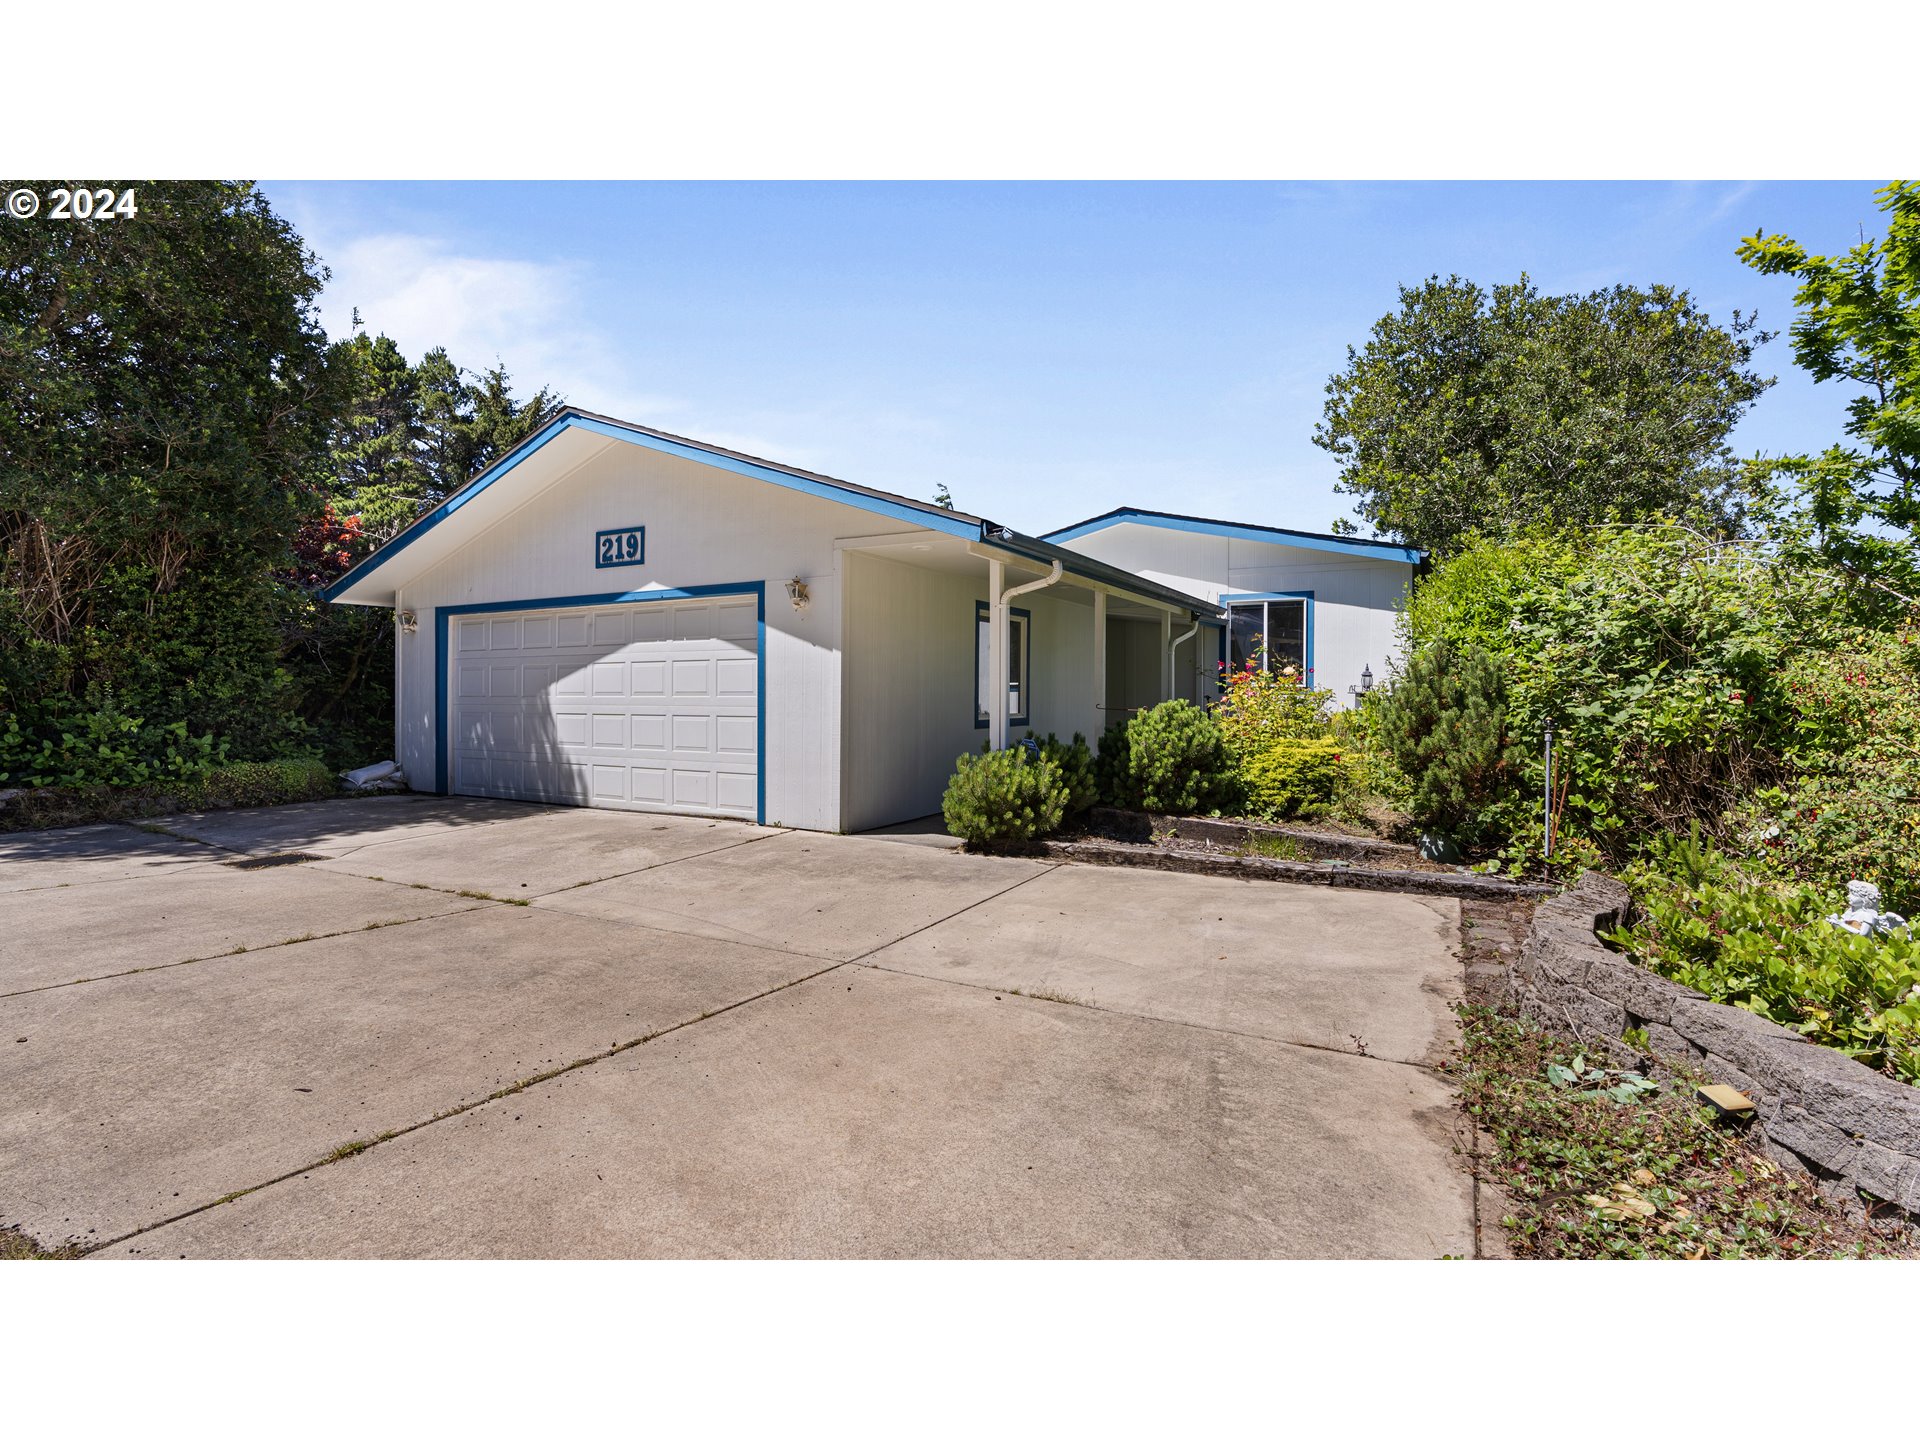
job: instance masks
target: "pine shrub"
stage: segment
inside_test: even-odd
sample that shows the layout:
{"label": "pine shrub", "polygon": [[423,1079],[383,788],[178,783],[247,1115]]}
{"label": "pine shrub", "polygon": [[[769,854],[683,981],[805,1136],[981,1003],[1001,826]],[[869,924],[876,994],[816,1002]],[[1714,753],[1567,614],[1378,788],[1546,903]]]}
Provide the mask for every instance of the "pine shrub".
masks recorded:
{"label": "pine shrub", "polygon": [[1232,766],[1218,719],[1183,700],[1170,700],[1138,714],[1126,728],[1127,791],[1140,808],[1156,813],[1199,814],[1231,805],[1236,793]]}
{"label": "pine shrub", "polygon": [[1023,745],[998,752],[961,755],[943,798],[942,812],[949,832],[974,846],[986,847],[1035,841],[1057,829],[1066,813],[1071,793],[1058,765],[1043,755],[1035,759]]}
{"label": "pine shrub", "polygon": [[1043,758],[1055,765],[1068,792],[1067,813],[1074,816],[1083,813],[1095,804],[1099,796],[1095,759],[1084,735],[1076,732],[1069,743],[1062,743],[1050,732],[1040,746]]}
{"label": "pine shrub", "polygon": [[1397,765],[1412,781],[1409,814],[1417,822],[1470,844],[1482,840],[1493,807],[1514,794],[1520,777],[1521,752],[1510,736],[1503,678],[1497,661],[1483,650],[1440,642],[1416,652],[1380,710],[1379,734]]}

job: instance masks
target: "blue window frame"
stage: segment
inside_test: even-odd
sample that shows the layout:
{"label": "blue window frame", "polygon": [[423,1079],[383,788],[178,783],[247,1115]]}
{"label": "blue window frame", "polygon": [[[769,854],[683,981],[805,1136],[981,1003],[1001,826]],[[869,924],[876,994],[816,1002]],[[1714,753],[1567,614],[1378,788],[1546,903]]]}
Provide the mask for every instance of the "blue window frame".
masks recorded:
{"label": "blue window frame", "polygon": [[1314,687],[1313,613],[1314,591],[1222,594],[1218,601],[1228,611],[1228,623],[1222,634],[1222,662],[1232,668],[1241,668],[1250,660],[1259,660],[1263,670],[1292,668],[1293,673],[1301,674],[1308,689]]}
{"label": "blue window frame", "polygon": [[[1009,726],[1026,726],[1029,722],[1031,703],[1031,612],[1025,609],[1009,607],[1008,694]],[[988,728],[990,724],[986,706],[989,691],[988,660],[990,649],[990,607],[986,601],[976,602],[976,654],[974,703],[976,728]]]}

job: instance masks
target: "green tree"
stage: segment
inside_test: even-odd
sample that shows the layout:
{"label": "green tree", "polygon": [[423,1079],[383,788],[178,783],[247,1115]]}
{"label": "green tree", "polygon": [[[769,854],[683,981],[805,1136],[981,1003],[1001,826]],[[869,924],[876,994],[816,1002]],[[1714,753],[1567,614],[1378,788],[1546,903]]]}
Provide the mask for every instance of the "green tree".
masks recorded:
{"label": "green tree", "polygon": [[1376,322],[1366,343],[1328,383],[1325,409],[1313,441],[1341,461],[1339,492],[1355,496],[1358,514],[1375,529],[1441,556],[1455,552],[1469,533],[1504,535],[1523,529],[1673,514],[1724,532],[1737,526],[1740,472],[1725,441],[1736,422],[1771,383],[1749,367],[1756,347],[1769,337],[1738,311],[1726,327],[1715,324],[1681,289],[1620,286],[1576,296],[1545,296],[1527,279],[1487,291],[1465,280],[1435,278],[1400,291],[1400,309]]}
{"label": "green tree", "polygon": [[0,774],[19,773],[20,755],[60,742],[69,729],[110,724],[126,736],[131,763],[164,765],[224,744],[237,755],[272,756],[302,733],[276,643],[284,596],[272,578],[301,522],[321,512],[329,484],[329,435],[343,399],[343,377],[313,309],[326,272],[250,182],[139,183],[139,216],[83,222],[13,222],[0,227],[0,720]]}
{"label": "green tree", "polygon": [[1887,234],[1880,241],[1864,240],[1842,256],[1818,256],[1786,236],[1757,233],[1739,245],[1740,260],[1764,275],[1791,275],[1801,281],[1794,298],[1801,312],[1789,330],[1796,361],[1819,382],[1840,382],[1857,388],[1844,429],[1850,443],[1833,445],[1817,456],[1793,456],[1760,463],[1761,474],[1795,488],[1819,549],[1857,575],[1889,574],[1908,595],[1914,593],[1914,541],[1920,528],[1920,185],[1905,180],[1888,185],[1875,194],[1879,207],[1888,214]]}

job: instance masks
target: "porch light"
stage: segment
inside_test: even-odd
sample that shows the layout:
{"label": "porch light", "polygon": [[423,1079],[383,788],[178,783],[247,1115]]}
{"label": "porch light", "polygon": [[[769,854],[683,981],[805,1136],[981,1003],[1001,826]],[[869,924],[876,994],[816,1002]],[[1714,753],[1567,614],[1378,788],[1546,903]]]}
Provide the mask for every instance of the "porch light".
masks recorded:
{"label": "porch light", "polygon": [[803,579],[796,577],[787,582],[786,590],[793,607],[797,611],[806,609],[810,600],[808,585]]}
{"label": "porch light", "polygon": [[416,633],[418,621],[416,612],[410,609],[406,609],[398,612],[395,618],[401,633],[411,635]]}
{"label": "porch light", "polygon": [[1374,685],[1374,680],[1369,663],[1363,667],[1358,685],[1349,685],[1349,693],[1357,696],[1367,694]]}

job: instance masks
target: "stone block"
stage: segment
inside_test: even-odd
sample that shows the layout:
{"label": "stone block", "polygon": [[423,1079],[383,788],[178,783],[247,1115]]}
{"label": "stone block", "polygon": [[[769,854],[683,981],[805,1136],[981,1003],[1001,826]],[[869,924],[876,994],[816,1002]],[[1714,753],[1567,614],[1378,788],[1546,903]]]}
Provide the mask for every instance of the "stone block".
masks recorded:
{"label": "stone block", "polygon": [[1769,1141],[1785,1147],[1820,1169],[1846,1175],[1862,1143],[1811,1115],[1802,1108],[1789,1102],[1781,1105],[1777,1114],[1766,1123],[1766,1134]]}
{"label": "stone block", "polygon": [[1845,1172],[1858,1188],[1879,1199],[1890,1202],[1910,1213],[1920,1214],[1920,1158],[1892,1150],[1869,1141],[1862,1141],[1853,1156],[1851,1165]]}
{"label": "stone block", "polygon": [[1784,1046],[1806,1047],[1806,1042],[1800,1036],[1750,1012],[1699,997],[1676,1000],[1672,1007],[1669,1023],[1684,1036],[1711,1054],[1721,1055],[1750,1074],[1765,1073],[1770,1056]]}
{"label": "stone block", "polygon": [[1655,1055],[1675,1063],[1687,1065],[1699,1065],[1704,1057],[1704,1052],[1666,1024],[1650,1021],[1644,1025],[1650,1048]]}
{"label": "stone block", "polygon": [[1682,1000],[1699,997],[1692,990],[1642,968],[1625,957],[1607,951],[1590,954],[1582,982],[1588,991],[1622,1004],[1625,1009],[1645,1022],[1670,1025],[1674,1005]]}

